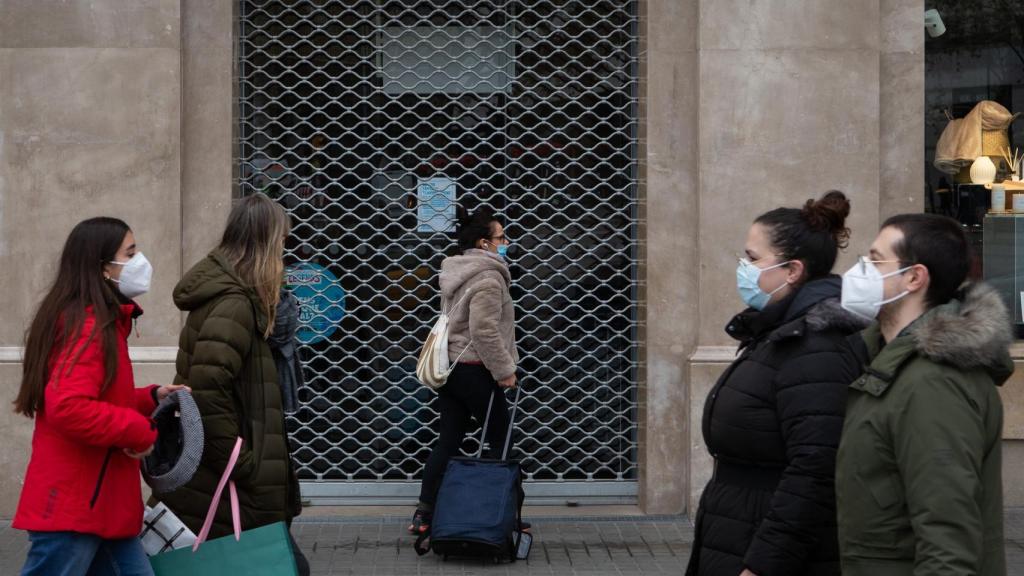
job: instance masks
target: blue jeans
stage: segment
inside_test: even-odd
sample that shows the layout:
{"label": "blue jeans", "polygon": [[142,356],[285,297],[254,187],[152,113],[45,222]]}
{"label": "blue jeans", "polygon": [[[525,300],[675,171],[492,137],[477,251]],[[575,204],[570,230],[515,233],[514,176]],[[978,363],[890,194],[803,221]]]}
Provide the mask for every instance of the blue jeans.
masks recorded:
{"label": "blue jeans", "polygon": [[116,540],[106,540],[97,536],[72,532],[45,532],[29,531],[30,549],[20,576],[153,576],[152,568],[139,540],[135,538]]}

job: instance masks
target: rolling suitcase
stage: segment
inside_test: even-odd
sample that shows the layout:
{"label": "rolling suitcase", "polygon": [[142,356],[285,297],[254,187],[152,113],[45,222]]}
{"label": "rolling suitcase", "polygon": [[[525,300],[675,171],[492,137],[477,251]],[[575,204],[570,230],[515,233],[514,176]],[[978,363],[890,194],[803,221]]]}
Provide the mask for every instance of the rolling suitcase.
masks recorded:
{"label": "rolling suitcase", "polygon": [[518,387],[500,461],[481,458],[491,409],[494,403],[493,395],[481,431],[480,450],[475,458],[455,457],[449,461],[437,498],[432,522],[429,533],[419,536],[415,545],[417,553],[422,555],[431,549],[441,556],[469,556],[491,558],[497,561],[523,559],[527,558],[532,540],[530,534],[520,530],[521,520],[522,473],[518,461],[507,459],[510,447],[512,429],[521,391]]}

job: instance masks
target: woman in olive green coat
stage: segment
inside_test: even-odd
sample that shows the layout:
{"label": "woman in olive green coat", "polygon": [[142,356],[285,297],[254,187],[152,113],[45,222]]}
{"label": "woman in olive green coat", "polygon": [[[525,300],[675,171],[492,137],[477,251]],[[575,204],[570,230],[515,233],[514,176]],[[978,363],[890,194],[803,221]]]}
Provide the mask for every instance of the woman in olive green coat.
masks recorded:
{"label": "woman in olive green coat", "polygon": [[[246,530],[280,521],[290,522],[301,510],[297,480],[291,466],[277,372],[267,340],[273,324],[283,273],[283,243],[289,231],[288,217],[282,208],[262,194],[242,198],[233,208],[220,245],[185,274],[174,290],[174,303],[189,315],[180,336],[175,382],[189,385],[203,419],[205,444],[200,466],[190,483],[172,493],[157,495],[192,530],[198,534],[221,476],[238,437],[244,441],[232,478],[237,484],[242,528]],[[232,533],[230,506],[225,492],[210,533],[210,539]]]}

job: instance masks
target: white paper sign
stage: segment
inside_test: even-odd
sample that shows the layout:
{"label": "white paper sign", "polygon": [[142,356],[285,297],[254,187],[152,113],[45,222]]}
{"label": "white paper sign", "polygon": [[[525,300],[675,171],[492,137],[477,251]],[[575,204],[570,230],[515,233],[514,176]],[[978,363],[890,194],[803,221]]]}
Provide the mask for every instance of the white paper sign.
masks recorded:
{"label": "white paper sign", "polygon": [[420,182],[417,188],[418,204],[417,212],[418,216],[418,232],[454,232],[456,220],[456,186],[453,180],[446,178],[431,178]]}

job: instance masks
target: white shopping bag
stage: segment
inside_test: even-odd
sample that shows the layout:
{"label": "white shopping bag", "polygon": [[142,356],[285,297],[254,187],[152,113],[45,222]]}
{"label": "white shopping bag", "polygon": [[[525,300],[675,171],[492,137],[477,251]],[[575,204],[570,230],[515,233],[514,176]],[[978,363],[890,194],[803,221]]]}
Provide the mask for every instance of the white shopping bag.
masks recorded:
{"label": "white shopping bag", "polygon": [[192,546],[196,539],[195,535],[163,502],[154,507],[146,506],[142,529],[139,538],[147,555],[152,556],[175,549]]}

